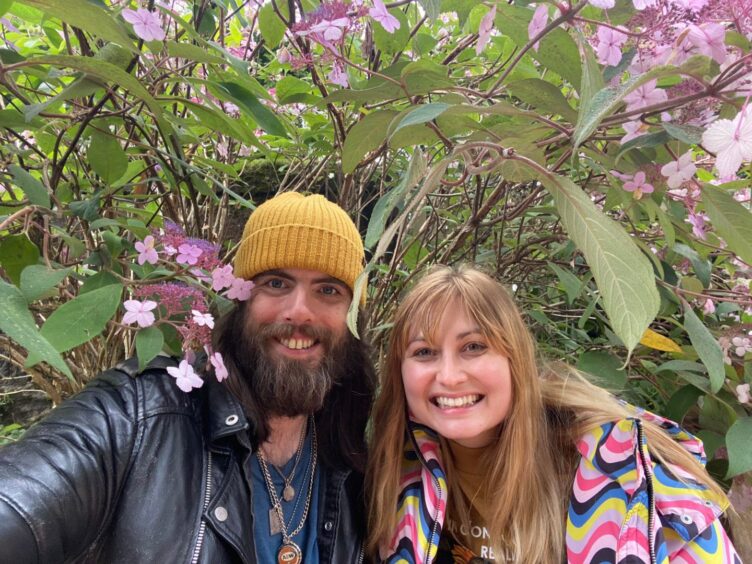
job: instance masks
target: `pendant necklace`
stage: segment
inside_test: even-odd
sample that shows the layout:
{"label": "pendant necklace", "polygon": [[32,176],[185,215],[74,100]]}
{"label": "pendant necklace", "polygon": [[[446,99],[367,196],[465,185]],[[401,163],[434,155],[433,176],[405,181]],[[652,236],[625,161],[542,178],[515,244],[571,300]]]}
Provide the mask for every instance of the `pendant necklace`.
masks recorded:
{"label": "pendant necklace", "polygon": [[265,457],[261,448],[256,451],[272,506],[277,515],[279,527],[282,537],[282,543],[277,553],[277,564],[302,564],[303,559],[300,547],[291,539],[303,529],[309,510],[312,497],[317,458],[317,437],[314,419],[310,418],[312,434],[311,471],[303,514],[297,527],[292,531],[288,533],[281,501],[278,497],[269,472]]}
{"label": "pendant necklace", "polygon": [[290,502],[295,496],[295,490],[292,484],[297,468],[301,458],[303,447],[305,437],[307,433],[307,426],[302,431],[300,437],[295,456],[293,467],[289,475],[285,476],[281,470],[274,464],[271,464],[272,467],[283,480],[284,486],[282,493],[282,497],[286,502]]}

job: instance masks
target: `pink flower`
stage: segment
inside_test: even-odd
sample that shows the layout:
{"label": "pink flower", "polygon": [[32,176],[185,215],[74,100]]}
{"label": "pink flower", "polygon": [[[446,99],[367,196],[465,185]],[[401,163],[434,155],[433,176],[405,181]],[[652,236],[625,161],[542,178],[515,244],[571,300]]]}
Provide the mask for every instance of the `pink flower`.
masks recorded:
{"label": "pink flower", "polygon": [[714,303],[713,300],[708,298],[703,305],[703,312],[708,315],[714,313],[716,308]]}
{"label": "pink flower", "polygon": [[345,88],[349,87],[348,77],[340,65],[335,63],[332,69],[327,78],[331,82]]}
{"label": "pink flower", "polygon": [[323,20],[312,26],[309,31],[310,33],[320,35],[326,42],[335,42],[341,40],[344,34],[344,30],[350,25],[350,20],[347,18],[339,18],[332,20]]}
{"label": "pink flower", "polygon": [[137,260],[138,264],[142,265],[146,262],[152,264],[156,264],[158,261],[158,254],[155,248],[155,240],[153,236],[149,235],[144,238],[143,242],[139,241],[135,243],[135,248],[139,253]]}
{"label": "pink flower", "polygon": [[149,11],[143,8],[135,10],[127,9],[123,10],[122,15],[125,20],[133,25],[134,33],[140,38],[146,41],[150,41],[154,40],[161,41],[165,39],[166,33],[162,28],[158,13]]}
{"label": "pink flower", "polygon": [[277,51],[277,59],[279,63],[284,64],[290,62],[291,58],[290,51],[285,47],[283,47]]}
{"label": "pink flower", "polygon": [[744,357],[747,352],[752,352],[752,340],[749,339],[751,338],[738,336],[731,339],[731,343],[735,353],[739,357]]}
{"label": "pink flower", "polygon": [[389,33],[394,33],[394,31],[400,28],[400,23],[398,19],[389,13],[383,1],[381,0],[373,0],[374,7],[368,10],[369,15],[375,20],[380,23],[385,30]]}
{"label": "pink flower", "polygon": [[252,281],[248,281],[241,278],[235,278],[230,288],[225,295],[230,299],[236,299],[240,301],[245,301],[249,299],[251,294],[251,291],[254,285]]}
{"label": "pink flower", "polygon": [[191,312],[193,317],[193,321],[200,326],[206,326],[213,330],[214,326],[214,318],[210,313],[206,313],[193,309]]}
{"label": "pink flower", "polygon": [[177,249],[174,246],[167,244],[163,246],[164,253],[168,255],[168,256],[172,256],[178,253]]}
{"label": "pink flower", "polygon": [[633,0],[633,5],[636,10],[641,11],[647,8],[647,7],[651,7],[655,5],[657,0]]}
{"label": "pink flower", "polygon": [[638,120],[626,122],[621,126],[627,133],[620,139],[620,143],[624,144],[631,140],[640,136],[648,131],[649,127],[648,125]]}
{"label": "pink flower", "polygon": [[176,383],[179,388],[186,393],[190,392],[194,388],[201,388],[204,382],[195,372],[190,363],[185,359],[180,362],[178,367],[168,367],[167,370],[168,374],[176,379]]}
{"label": "pink flower", "polygon": [[212,272],[212,289],[217,292],[222,290],[231,286],[235,278],[233,274],[233,265],[225,265],[225,266],[216,268]]}
{"label": "pink flower", "polygon": [[734,175],[738,170],[743,162],[752,159],[752,120],[748,119],[745,112],[740,112],[733,120],[723,119],[715,120],[703,134],[702,143],[707,150],[716,153],[716,168],[722,177]]}
{"label": "pink flower", "polygon": [[661,174],[668,178],[667,184],[669,188],[675,189],[685,182],[689,181],[694,175],[697,169],[692,160],[692,155],[690,150],[684,154],[676,161],[669,162],[661,168]]}
{"label": "pink flower", "polygon": [[187,243],[183,243],[178,248],[178,256],[176,257],[176,261],[181,264],[195,265],[198,261],[198,258],[201,257],[203,250],[197,246]]}
{"label": "pink flower", "polygon": [[642,171],[638,171],[634,176],[632,180],[625,182],[623,186],[624,190],[635,193],[635,196],[638,200],[642,194],[648,194],[654,192],[654,187],[646,181],[646,174]]}
{"label": "pink flower", "polygon": [[[528,29],[528,33],[529,39],[532,39],[538,35],[546,26],[548,19],[548,9],[547,4],[541,2],[537,7],[529,24]],[[537,51],[539,47],[539,42],[536,42],[532,49]]]}
{"label": "pink flower", "polygon": [[123,317],[123,323],[128,324],[137,323],[139,327],[143,328],[151,326],[155,321],[155,315],[151,312],[159,305],[155,302],[150,300],[146,300],[142,302],[137,300],[126,300],[123,305],[127,311]]}
{"label": "pink flower", "polygon": [[626,34],[609,27],[603,26],[599,26],[597,35],[598,39],[597,53],[598,61],[602,64],[610,66],[616,66],[621,61],[622,55],[621,48],[628,38]]}
{"label": "pink flower", "polygon": [[689,25],[688,39],[698,50],[702,54],[711,57],[720,64],[724,63],[727,56],[727,52],[725,42],[725,28],[721,24],[713,23],[706,23],[699,26],[693,24]]}
{"label": "pink flower", "polygon": [[705,240],[707,236],[706,235],[706,224],[707,216],[703,213],[696,213],[690,212],[686,221],[692,225],[692,229],[693,233],[698,239]]}
{"label": "pink flower", "polygon": [[221,353],[217,352],[211,354],[209,358],[210,362],[214,369],[215,374],[217,381],[221,382],[227,378],[229,374],[227,369],[224,363]]}
{"label": "pink flower", "polygon": [[657,80],[653,79],[635,89],[623,98],[627,105],[626,110],[629,111],[636,109],[653,105],[668,100],[667,93],[662,89],[656,88]]}
{"label": "pink flower", "polygon": [[608,9],[613,8],[615,4],[615,0],[589,0],[589,4],[595,7],[604,9]]}
{"label": "pink flower", "polygon": [[751,400],[750,395],[750,383],[742,384],[736,386],[736,392],[737,398],[740,403],[750,403]]}
{"label": "pink flower", "polygon": [[496,4],[494,4],[491,10],[488,11],[481,20],[478,33],[479,35],[476,45],[476,54],[479,55],[484,49],[490,38],[490,35],[494,27],[494,22],[497,10]]}

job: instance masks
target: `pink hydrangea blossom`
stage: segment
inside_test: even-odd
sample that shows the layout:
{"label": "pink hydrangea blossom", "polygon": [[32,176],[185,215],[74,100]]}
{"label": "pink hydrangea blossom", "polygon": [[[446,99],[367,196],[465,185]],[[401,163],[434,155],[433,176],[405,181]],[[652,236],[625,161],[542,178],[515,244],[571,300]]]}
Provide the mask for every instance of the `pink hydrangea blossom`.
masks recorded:
{"label": "pink hydrangea blossom", "polygon": [[599,26],[597,34],[598,41],[597,52],[598,61],[602,64],[610,66],[617,66],[621,60],[622,56],[621,48],[628,38],[626,34],[607,26]]}
{"label": "pink hydrangea blossom", "polygon": [[249,299],[251,295],[251,291],[254,285],[252,281],[245,280],[241,278],[235,278],[230,288],[225,295],[230,299],[235,299],[241,301],[245,301]]}
{"label": "pink hydrangea blossom", "polygon": [[589,4],[595,7],[605,9],[612,9],[615,5],[615,0],[589,0]]}
{"label": "pink hydrangea blossom", "polygon": [[727,51],[725,43],[725,29],[723,25],[711,22],[700,25],[691,24],[688,28],[687,38],[697,49],[701,54],[706,55],[712,58],[720,64],[725,62],[727,55]]}
{"label": "pink hydrangea blossom", "polygon": [[178,367],[169,367],[166,369],[169,375],[175,378],[177,386],[183,391],[187,393],[193,389],[202,387],[204,382],[195,372],[189,361],[184,359],[180,362]]}
{"label": "pink hydrangea blossom", "polygon": [[703,305],[703,312],[707,315],[709,315],[715,313],[716,308],[715,307],[714,301],[712,299],[708,298],[709,299],[706,299]]}
{"label": "pink hydrangea blossom", "polygon": [[333,20],[323,20],[312,26],[309,31],[312,34],[316,34],[323,38],[325,42],[336,42],[341,40],[344,35],[345,31],[350,24],[349,18],[337,18]]}
{"label": "pink hydrangea blossom", "polygon": [[281,47],[277,52],[277,59],[279,63],[284,64],[291,62],[291,56],[289,50],[285,47]]}
{"label": "pink hydrangea blossom", "polygon": [[629,111],[654,105],[666,101],[668,97],[664,89],[657,88],[657,80],[653,79],[638,87],[623,98],[627,105],[626,110]]}
{"label": "pink hydrangea blossom", "polygon": [[198,310],[195,309],[191,310],[193,320],[197,325],[202,326],[206,326],[213,330],[215,322],[213,317],[210,313],[206,312],[202,312]]}
{"label": "pink hydrangea blossom", "polygon": [[484,49],[490,38],[491,33],[493,29],[497,10],[496,4],[494,4],[492,8],[485,14],[480,23],[477,42],[476,45],[476,54],[479,55]]}
{"label": "pink hydrangea blossom", "polygon": [[229,264],[212,270],[212,289],[217,292],[222,290],[231,286],[235,278],[233,274],[233,266]]}
{"label": "pink hydrangea blossom", "polygon": [[657,0],[633,0],[633,5],[636,10],[641,11],[647,8],[652,7],[656,4]]}
{"label": "pink hydrangea blossom", "polygon": [[678,160],[669,162],[661,168],[661,174],[668,178],[667,183],[668,187],[672,189],[678,188],[682,184],[690,180],[695,175],[697,168],[694,164],[691,151],[688,151],[680,156]]}
{"label": "pink hydrangea blossom", "polygon": [[743,404],[750,403],[752,399],[750,396],[750,386],[749,382],[744,384],[736,385],[736,393],[738,401]]}
{"label": "pink hydrangea blossom", "polygon": [[157,12],[151,12],[143,7],[136,10],[128,9],[123,10],[122,15],[125,20],[133,25],[134,32],[137,36],[145,41],[161,41],[165,39],[166,34],[162,26]]}
{"label": "pink hydrangea blossom", "polygon": [[333,66],[332,70],[327,77],[329,81],[342,87],[346,89],[349,85],[348,77],[346,73],[340,65],[335,63]]}
{"label": "pink hydrangea blossom", "polygon": [[707,215],[703,213],[698,213],[690,212],[686,221],[692,225],[692,229],[694,236],[704,241],[707,237],[706,232],[706,225]]}
{"label": "pink hydrangea blossom", "polygon": [[146,300],[142,302],[137,300],[125,300],[124,305],[126,312],[123,317],[123,323],[128,324],[137,323],[139,327],[144,328],[153,325],[155,321],[155,314],[151,311],[158,307],[157,303],[150,300]]}
{"label": "pink hydrangea blossom", "polygon": [[654,191],[653,185],[647,182],[645,173],[642,171],[638,171],[631,180],[626,181],[623,186],[624,190],[634,193],[636,198],[640,198],[642,194],[648,194]]}
{"label": "pink hydrangea blossom", "polygon": [[620,144],[624,144],[631,140],[640,136],[647,132],[650,126],[638,120],[632,120],[634,121],[625,122],[622,126],[626,133],[620,140]]}
{"label": "pink hydrangea blossom", "polygon": [[743,162],[752,159],[752,121],[744,112],[740,112],[733,120],[721,119],[714,121],[702,135],[702,144],[706,149],[716,154],[716,167],[721,177],[735,175]]}
{"label": "pink hydrangea blossom", "polygon": [[210,362],[214,370],[215,376],[217,381],[222,382],[230,375],[224,363],[222,355],[218,352],[213,352],[209,357]]}
{"label": "pink hydrangea blossom", "polygon": [[139,241],[135,242],[135,248],[139,253],[137,260],[138,264],[142,265],[146,262],[152,264],[156,264],[158,261],[158,254],[155,248],[155,240],[153,236],[149,235],[144,238],[143,242]]}
{"label": "pink hydrangea blossom", "polygon": [[[546,27],[548,19],[548,6],[544,3],[540,3],[537,7],[528,26],[528,35],[529,39],[533,39],[535,37]],[[532,49],[537,51],[539,47],[539,42],[536,42]]]}
{"label": "pink hydrangea blossom", "polygon": [[400,28],[400,22],[396,17],[389,13],[383,1],[381,0],[373,0],[373,7],[369,9],[368,14],[375,20],[380,23],[383,28],[389,33],[393,33]]}
{"label": "pink hydrangea blossom", "polygon": [[743,358],[748,352],[752,352],[752,340],[748,337],[737,336],[731,339],[731,344],[734,349],[734,353],[739,357]]}
{"label": "pink hydrangea blossom", "polygon": [[178,256],[176,257],[176,261],[181,264],[196,265],[203,252],[202,249],[195,245],[188,243],[183,243],[178,248]]}

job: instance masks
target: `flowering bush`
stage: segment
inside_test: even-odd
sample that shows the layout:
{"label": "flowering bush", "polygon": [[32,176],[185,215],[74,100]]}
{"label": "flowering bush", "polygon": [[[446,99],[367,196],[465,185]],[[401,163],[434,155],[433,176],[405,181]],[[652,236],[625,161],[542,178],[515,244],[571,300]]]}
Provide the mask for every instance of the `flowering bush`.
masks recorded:
{"label": "flowering bush", "polygon": [[[94,373],[157,332],[175,349],[202,349],[216,311],[201,299],[242,299],[250,289],[216,259],[229,249],[249,208],[278,190],[312,190],[338,200],[361,225],[369,255],[368,312],[378,346],[401,289],[431,263],[477,262],[511,283],[547,355],[571,361],[629,399],[684,423],[705,438],[714,474],[725,479],[752,470],[747,438],[752,430],[747,387],[752,381],[752,353],[744,343],[752,326],[752,265],[749,173],[752,156],[752,7],[747,0],[602,0],[523,3],[457,0],[326,0],[317,4],[256,1],[19,0],[0,4],[4,25],[0,75],[3,176],[0,209],[3,318],[0,322],[12,362],[29,367],[48,394]],[[182,368],[175,381],[187,388],[195,380]],[[87,319],[79,331],[68,330],[72,318]],[[167,220],[186,228],[178,234]]]}

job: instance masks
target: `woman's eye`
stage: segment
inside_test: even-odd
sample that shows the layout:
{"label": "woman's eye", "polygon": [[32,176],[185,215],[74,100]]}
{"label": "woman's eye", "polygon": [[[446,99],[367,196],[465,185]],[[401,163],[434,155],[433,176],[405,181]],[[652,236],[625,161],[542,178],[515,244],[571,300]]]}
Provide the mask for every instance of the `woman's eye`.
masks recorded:
{"label": "woman's eye", "polygon": [[425,358],[430,357],[434,354],[432,350],[424,347],[425,348],[419,348],[415,350],[412,354],[412,356],[422,358],[420,357]]}
{"label": "woman's eye", "polygon": [[465,350],[472,353],[477,353],[485,351],[488,347],[485,344],[477,342],[473,342],[465,345]]}

